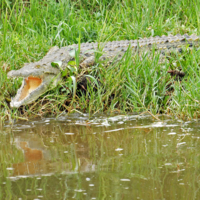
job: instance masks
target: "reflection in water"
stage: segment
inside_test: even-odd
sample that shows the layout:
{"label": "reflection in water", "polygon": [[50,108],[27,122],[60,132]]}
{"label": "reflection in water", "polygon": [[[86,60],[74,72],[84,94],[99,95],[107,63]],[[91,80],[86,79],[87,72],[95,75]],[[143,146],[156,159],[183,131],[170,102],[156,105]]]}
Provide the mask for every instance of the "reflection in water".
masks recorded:
{"label": "reflection in water", "polygon": [[89,120],[86,116],[71,115],[57,119],[47,119],[22,123],[18,122],[12,126],[6,125],[1,136],[1,164],[2,174],[0,183],[2,187],[2,195],[12,199],[121,199],[197,199],[200,197],[199,190],[200,178],[198,170],[200,165],[199,162],[200,150],[198,129],[200,124],[197,122],[192,122],[172,121],[166,117],[161,121],[155,121],[151,118],[146,116],[115,116],[111,117],[101,116]]}
{"label": "reflection in water", "polygon": [[24,158],[25,162],[19,163],[14,163],[13,166],[14,171],[13,174],[15,176],[19,175],[32,174],[30,175],[39,173],[41,168],[43,168],[42,162],[43,156],[43,152],[40,150],[36,149],[32,149],[28,147],[28,143],[23,141],[22,141],[20,142],[19,143],[19,147],[23,150]]}

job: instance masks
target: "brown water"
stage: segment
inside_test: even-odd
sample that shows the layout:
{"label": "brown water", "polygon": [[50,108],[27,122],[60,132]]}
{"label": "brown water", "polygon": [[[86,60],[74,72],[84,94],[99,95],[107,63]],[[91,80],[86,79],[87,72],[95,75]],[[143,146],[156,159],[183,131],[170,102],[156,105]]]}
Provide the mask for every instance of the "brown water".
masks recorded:
{"label": "brown water", "polygon": [[140,116],[134,115],[124,116],[120,115],[111,117],[99,116],[89,120],[87,116],[82,116],[76,114],[69,116],[63,116],[56,119],[45,119],[26,122],[17,122],[12,125],[8,123],[2,128],[0,138],[0,159],[1,163],[0,176],[0,199],[16,199],[20,200],[25,199],[45,200],[64,199],[98,199],[102,200],[113,199],[119,200],[134,199],[152,200],[169,199],[200,199],[200,133],[199,129],[200,125],[199,121],[189,121],[187,122],[172,120],[166,117],[160,117],[161,121],[157,121],[148,116]]}

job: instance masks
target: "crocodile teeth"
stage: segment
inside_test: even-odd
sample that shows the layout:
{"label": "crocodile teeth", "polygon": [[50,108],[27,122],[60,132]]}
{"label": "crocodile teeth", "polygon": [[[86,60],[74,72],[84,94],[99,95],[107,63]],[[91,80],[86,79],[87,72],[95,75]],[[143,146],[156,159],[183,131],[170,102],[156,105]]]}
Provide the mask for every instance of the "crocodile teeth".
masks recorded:
{"label": "crocodile teeth", "polygon": [[30,76],[26,78],[25,79],[25,83],[20,95],[19,100],[20,101],[27,97],[30,93],[40,86],[42,82],[42,79],[41,79],[37,77]]}

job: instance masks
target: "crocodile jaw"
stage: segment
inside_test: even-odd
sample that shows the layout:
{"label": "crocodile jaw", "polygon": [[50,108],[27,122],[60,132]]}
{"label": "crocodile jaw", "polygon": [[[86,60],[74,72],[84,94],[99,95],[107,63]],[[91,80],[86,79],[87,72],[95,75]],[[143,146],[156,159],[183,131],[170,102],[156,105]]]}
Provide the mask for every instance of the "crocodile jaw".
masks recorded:
{"label": "crocodile jaw", "polygon": [[21,86],[18,90],[16,95],[15,97],[11,99],[10,106],[13,107],[17,108],[21,106],[22,105],[26,105],[31,103],[53,86],[54,87],[56,86],[58,81],[60,80],[60,76],[59,76],[55,78],[55,75],[51,74],[47,74],[49,75],[45,75],[45,78],[33,76],[31,76],[24,78]]}

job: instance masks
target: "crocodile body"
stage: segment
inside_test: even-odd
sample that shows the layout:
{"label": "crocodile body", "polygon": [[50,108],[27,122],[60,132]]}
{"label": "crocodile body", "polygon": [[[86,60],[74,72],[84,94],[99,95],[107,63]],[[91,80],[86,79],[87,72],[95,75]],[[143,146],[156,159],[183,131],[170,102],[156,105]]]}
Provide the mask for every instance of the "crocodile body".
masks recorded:
{"label": "crocodile body", "polygon": [[[13,70],[8,73],[8,77],[23,77],[24,79],[22,85],[18,91],[16,95],[11,101],[11,107],[19,107],[22,105],[30,104],[31,103],[48,90],[50,86],[55,87],[60,79],[61,79],[60,72],[65,69],[68,65],[69,61],[74,60],[74,55],[73,57],[72,52],[79,49],[80,67],[87,67],[91,66],[95,64],[95,51],[101,51],[102,55],[100,56],[99,61],[103,61],[105,60],[111,62],[114,60],[120,60],[129,47],[131,48],[133,53],[136,52],[140,55],[149,52],[153,49],[161,53],[161,54],[165,54],[174,50],[180,52],[183,46],[196,47],[200,46],[200,37],[195,35],[179,35],[171,36],[173,35],[165,36],[166,35],[159,37],[159,36],[147,38],[143,38],[138,40],[132,40],[116,41],[104,43],[84,43],[80,44],[80,50],[79,45],[75,44],[64,47],[59,48],[56,46],[50,49],[46,55],[40,60],[36,62],[32,63],[25,63],[21,69],[17,70]],[[51,62],[55,62],[58,61],[61,63],[60,67],[53,67]]]}

